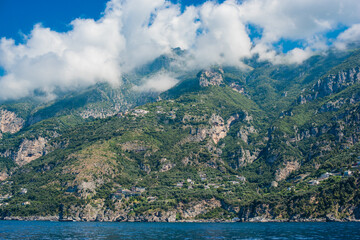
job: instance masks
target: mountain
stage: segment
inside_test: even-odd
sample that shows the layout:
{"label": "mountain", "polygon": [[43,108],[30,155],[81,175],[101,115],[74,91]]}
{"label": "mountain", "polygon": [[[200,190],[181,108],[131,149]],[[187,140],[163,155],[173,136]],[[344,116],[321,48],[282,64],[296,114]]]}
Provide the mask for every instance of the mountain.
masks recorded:
{"label": "mountain", "polygon": [[3,104],[0,111],[2,138],[0,144],[1,187],[0,217],[4,219],[31,219],[43,217],[51,219],[87,221],[299,221],[360,220],[359,168],[360,164],[360,110],[360,49],[344,51],[333,51],[312,57],[299,65],[274,65],[268,62],[260,62],[256,57],[246,60],[243,68],[213,66],[208,69],[190,70],[178,75],[179,84],[163,93],[149,91],[143,92],[134,90],[146,76],[156,76],[156,72],[170,70],[172,58],[164,56],[124,78],[123,86],[116,88],[100,83],[80,92],[67,93],[55,100],[46,103],[27,99]]}
{"label": "mountain", "polygon": [[1,175],[6,176],[11,168],[15,166],[12,162],[22,165],[44,155],[53,148],[49,143],[52,139],[60,135],[65,131],[84,123],[96,119],[109,117],[128,110],[136,106],[155,101],[159,96],[160,92],[152,89],[139,89],[148,78],[170,69],[171,63],[177,55],[182,53],[179,49],[175,49],[173,54],[161,56],[153,62],[133,71],[132,73],[124,75],[120,86],[112,86],[107,83],[99,83],[85,89],[68,92],[57,91],[58,97],[54,100],[49,100],[45,93],[40,94],[41,90],[35,91],[34,96],[14,101],[8,101],[0,105],[0,140],[0,157],[6,158],[0,164]]}

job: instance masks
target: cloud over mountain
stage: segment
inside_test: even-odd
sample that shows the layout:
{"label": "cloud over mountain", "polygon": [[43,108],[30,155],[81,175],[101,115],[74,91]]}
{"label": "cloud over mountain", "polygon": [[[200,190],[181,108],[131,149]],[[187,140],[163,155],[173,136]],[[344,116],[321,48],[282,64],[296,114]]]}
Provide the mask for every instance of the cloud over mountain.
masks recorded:
{"label": "cloud over mountain", "polygon": [[[316,1],[304,0],[249,0],[240,2],[229,0],[220,4],[210,1],[198,6],[191,6],[182,11],[180,6],[164,0],[112,0],[107,3],[107,7],[100,20],[78,18],[71,22],[72,30],[65,32],[56,32],[38,23],[22,44],[17,44],[11,39],[0,39],[0,64],[5,70],[5,75],[0,78],[0,100],[14,99],[31,95],[37,89],[51,96],[57,88],[64,91],[88,86],[97,82],[105,81],[115,85],[121,84],[122,74],[151,61],[159,56],[170,52],[172,48],[179,47],[187,52],[185,61],[187,67],[204,67],[214,64],[242,66],[242,59],[258,54],[260,59],[273,61],[275,63],[300,63],[316,51],[326,49],[332,40],[337,47],[344,49],[350,43],[359,40],[360,2],[356,0],[320,0]],[[273,46],[284,40],[293,41],[299,43],[286,53],[280,52]],[[345,26],[346,30],[335,39],[328,39],[326,34]],[[168,86],[172,86],[174,79],[162,76],[162,81],[170,79]],[[150,85],[155,81],[149,80]],[[254,28],[257,32],[253,35]]]}

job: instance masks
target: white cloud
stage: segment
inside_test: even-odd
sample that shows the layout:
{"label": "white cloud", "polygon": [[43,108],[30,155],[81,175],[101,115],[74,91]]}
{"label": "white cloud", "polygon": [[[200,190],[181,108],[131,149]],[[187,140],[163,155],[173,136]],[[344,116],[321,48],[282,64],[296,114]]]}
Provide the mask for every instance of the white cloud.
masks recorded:
{"label": "white cloud", "polygon": [[[338,36],[335,45],[340,48],[345,48],[349,43],[360,40],[360,0],[291,0],[250,0],[244,1],[228,0],[221,4],[210,1],[196,7],[192,6],[181,12],[181,7],[164,0],[112,0],[107,3],[107,7],[102,17],[96,21],[92,19],[75,19],[71,24],[73,29],[67,32],[59,33],[40,25],[36,25],[23,44],[17,44],[11,39],[0,39],[0,63],[7,75],[0,77],[0,100],[13,99],[30,95],[38,89],[52,96],[55,89],[67,90],[88,86],[97,82],[106,81],[114,85],[121,84],[122,74],[151,61],[160,55],[170,53],[172,48],[180,47],[189,53],[177,63],[187,68],[202,68],[216,64],[242,66],[242,59],[258,54],[260,60],[267,60],[276,63],[300,63],[316,52],[328,48],[325,34],[341,26],[346,26],[350,28]],[[162,91],[176,82],[160,75],[155,79],[148,79],[143,88],[147,89],[153,87],[157,91]],[[304,45],[295,47],[285,54],[275,51],[273,45],[282,40],[301,41]],[[250,39],[248,24],[255,25],[263,33],[256,39]],[[163,84],[164,88],[159,87]]]}
{"label": "white cloud", "polygon": [[244,57],[250,57],[250,51],[252,44],[250,39],[246,31],[246,28],[240,17],[238,5],[232,1],[227,1],[220,5],[211,2],[207,2],[199,8],[200,28],[202,32],[197,38],[193,46],[190,50],[190,53],[194,59],[189,63],[192,65],[198,65],[201,67],[205,67],[209,65],[216,64],[239,65]]}
{"label": "white cloud", "polygon": [[275,42],[282,38],[297,40],[298,39],[306,39],[311,38],[315,35],[325,32],[337,27],[339,23],[346,25],[351,25],[359,22],[360,2],[356,0],[305,0],[250,0],[239,6],[243,20],[258,25],[263,28],[263,34],[262,41],[269,42]]}
{"label": "white cloud", "polygon": [[0,63],[5,69],[8,74],[0,79],[0,99],[4,100],[9,99],[23,97],[31,95],[33,91],[39,89],[51,95],[56,88],[63,90],[68,90],[86,86],[93,84],[99,81],[107,81],[113,84],[117,84],[120,82],[121,72],[119,65],[119,54],[124,47],[124,38],[120,33],[116,21],[110,18],[105,17],[96,22],[90,19],[77,19],[72,22],[73,30],[66,33],[58,33],[51,30],[40,25],[36,25],[29,36],[25,44],[15,45],[14,41],[2,38],[0,44]]}
{"label": "white cloud", "polygon": [[148,91],[159,92],[163,92],[171,88],[177,84],[178,80],[169,73],[164,72],[162,71],[150,77],[143,79],[143,84],[140,86],[135,87],[135,90],[140,91]]}
{"label": "white cloud", "polygon": [[347,45],[351,43],[359,43],[360,41],[360,24],[354,24],[354,25],[339,35],[336,40],[335,45],[337,48],[342,49],[346,49]]}

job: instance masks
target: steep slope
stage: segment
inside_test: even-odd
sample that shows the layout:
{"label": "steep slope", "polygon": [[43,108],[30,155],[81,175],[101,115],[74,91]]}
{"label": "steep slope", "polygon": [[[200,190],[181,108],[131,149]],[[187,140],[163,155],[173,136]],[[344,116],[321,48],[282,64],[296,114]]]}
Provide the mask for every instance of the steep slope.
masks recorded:
{"label": "steep slope", "polygon": [[[257,221],[348,220],[360,219],[360,201],[358,163],[360,154],[359,135],[360,51],[356,50],[335,55],[315,56],[301,65],[279,66],[249,60],[247,69],[223,68],[215,67],[200,71],[197,75],[190,72],[184,74],[177,86],[161,94],[158,100],[103,119],[85,121],[69,107],[69,113],[40,121],[16,133],[4,133],[2,144],[3,157],[0,162],[11,171],[3,171],[0,192],[2,199],[0,211],[2,217],[35,216],[55,216],[62,220],[111,221],[184,221],[204,219],[211,220]],[[15,150],[11,151],[12,146],[18,146],[22,154]],[[21,114],[7,116],[17,120]],[[49,136],[45,144],[43,136]],[[25,139],[31,142],[24,145]],[[110,96],[106,104],[112,101]],[[94,94],[95,98],[102,95]]]}
{"label": "steep slope", "polygon": [[[201,176],[215,186],[219,186],[225,181],[236,180],[235,176],[222,177],[223,173],[234,171],[221,159],[223,140],[234,125],[248,125],[250,121],[257,129],[262,122],[262,113],[251,100],[227,87],[214,87],[206,88],[195,94],[184,95],[178,99],[158,102],[138,108],[125,115],[120,115],[109,119],[92,122],[69,132],[54,140],[58,143],[65,142],[67,146],[63,149],[58,149],[48,155],[25,166],[11,177],[13,183],[9,186],[15,194],[10,201],[10,207],[19,204],[29,195],[33,203],[27,207],[30,212],[38,208],[38,214],[43,214],[43,209],[53,209],[52,214],[57,214],[61,203],[62,211],[79,218],[90,208],[104,217],[108,213],[108,220],[113,220],[119,214],[127,219],[131,216],[128,208],[121,202],[111,199],[119,188],[145,187],[148,197],[155,196],[160,200],[152,203],[145,198],[141,198],[145,205],[141,211],[148,213],[147,218],[155,217],[150,213],[154,207],[159,211],[166,207],[174,207],[182,201],[200,202],[204,199],[206,207],[202,206],[201,214],[207,209],[220,206],[219,201],[214,199],[204,188],[193,183],[200,183]],[[176,187],[176,183],[186,182],[189,186],[183,190]],[[82,219],[95,220],[94,215],[84,215]],[[17,194],[20,188],[27,188],[27,194]],[[200,214],[194,210],[188,217],[192,218]],[[80,208],[75,206],[73,201],[81,203]],[[188,192],[192,192],[193,196],[189,198]],[[110,210],[120,204],[115,211]],[[50,176],[56,176],[53,182]],[[131,206],[136,203],[129,200]],[[193,206],[189,204],[184,210]]]}
{"label": "steep slope", "polygon": [[[343,63],[332,69],[307,89],[302,92],[298,99],[289,110],[283,112],[278,120],[274,123],[270,133],[270,140],[264,158],[269,162],[292,162],[297,161],[296,168],[300,167],[301,164],[320,158],[327,159],[330,152],[338,152],[352,147],[359,142],[359,114],[360,74],[359,69],[360,63],[359,59],[360,54],[358,53],[350,57]],[[283,179],[288,173],[278,178]]]}
{"label": "steep slope", "polygon": [[147,102],[154,101],[157,94],[149,93],[142,93],[131,90],[131,85],[123,88],[113,89],[109,86],[105,84],[101,84],[84,91],[79,94],[73,94],[67,95],[55,101],[44,103],[39,102],[32,104],[29,102],[25,102],[13,104],[7,104],[2,106],[1,115],[1,122],[2,138],[0,141],[0,156],[12,159],[17,165],[22,165],[44,155],[54,147],[49,145],[51,139],[60,135],[66,130],[88,121],[98,118],[104,118],[132,108],[133,107]]}
{"label": "steep slope", "polygon": [[106,83],[99,83],[80,91],[66,92],[57,92],[58,97],[54,100],[49,101],[40,90],[35,92],[34,96],[16,101],[9,101],[0,105],[0,157],[2,157],[2,161],[0,161],[0,171],[4,177],[12,173],[14,166],[20,166],[47,154],[59,146],[54,146],[50,144],[51,140],[60,135],[65,131],[84,123],[99,118],[106,118],[128,110],[148,102],[153,102],[159,96],[160,92],[149,89],[141,90],[139,88],[149,76],[155,75],[159,72],[165,71],[171,69],[171,63],[177,55],[181,54],[181,50],[174,48],[174,53],[169,55],[162,56],[152,62],[145,65],[143,67],[123,76],[121,86],[112,86]]}

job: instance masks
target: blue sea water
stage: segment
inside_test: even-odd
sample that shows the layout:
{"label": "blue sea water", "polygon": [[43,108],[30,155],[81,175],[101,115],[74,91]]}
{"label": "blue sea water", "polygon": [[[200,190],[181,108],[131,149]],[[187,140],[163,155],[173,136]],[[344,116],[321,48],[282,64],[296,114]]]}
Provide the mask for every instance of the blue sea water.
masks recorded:
{"label": "blue sea water", "polygon": [[276,240],[289,239],[360,239],[360,223],[113,223],[81,222],[67,222],[23,221],[0,221],[0,239],[101,239],[153,239],[157,240],[166,239],[263,239],[272,239]]}

